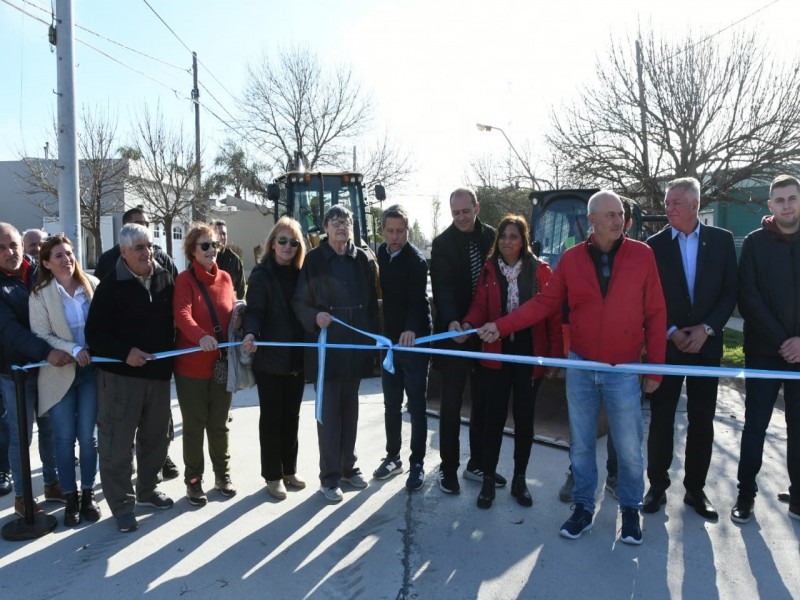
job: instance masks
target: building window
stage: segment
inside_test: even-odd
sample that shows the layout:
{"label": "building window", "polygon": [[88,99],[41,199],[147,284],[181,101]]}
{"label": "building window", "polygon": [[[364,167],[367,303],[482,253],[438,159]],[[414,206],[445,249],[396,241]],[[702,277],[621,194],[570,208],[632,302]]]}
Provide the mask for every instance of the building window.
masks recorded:
{"label": "building window", "polygon": [[173,240],[182,240],[183,238],[183,233],[181,227],[177,226],[173,226]]}

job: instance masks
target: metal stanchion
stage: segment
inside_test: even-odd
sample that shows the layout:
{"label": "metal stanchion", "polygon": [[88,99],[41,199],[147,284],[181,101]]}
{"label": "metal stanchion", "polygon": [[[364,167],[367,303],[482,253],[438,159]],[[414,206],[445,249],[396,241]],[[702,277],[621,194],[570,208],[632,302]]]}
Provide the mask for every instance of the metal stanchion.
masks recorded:
{"label": "metal stanchion", "polygon": [[[10,541],[19,541],[32,539],[40,537],[52,531],[57,523],[56,517],[42,513],[34,514],[34,504],[31,479],[30,454],[27,417],[27,406],[25,388],[26,372],[22,370],[12,370],[16,386],[16,399],[18,415],[18,421],[17,425],[19,430],[21,468],[25,513],[25,517],[17,518],[5,524],[0,532],[3,538]],[[20,485],[15,480],[14,485]]]}

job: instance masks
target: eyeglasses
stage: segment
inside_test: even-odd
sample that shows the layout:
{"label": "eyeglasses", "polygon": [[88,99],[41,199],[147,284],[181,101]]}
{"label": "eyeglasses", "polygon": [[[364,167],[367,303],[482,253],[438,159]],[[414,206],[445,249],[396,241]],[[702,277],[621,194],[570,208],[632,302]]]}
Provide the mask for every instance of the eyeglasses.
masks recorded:
{"label": "eyeglasses", "polygon": [[210,247],[211,248],[217,249],[219,245],[217,241],[214,241],[210,242],[204,242],[195,244],[200,247],[202,251],[208,251]]}
{"label": "eyeglasses", "polygon": [[286,237],[280,237],[276,240],[279,245],[283,246],[288,243],[291,247],[295,248],[299,246],[300,244],[299,240],[295,239],[291,239]]}
{"label": "eyeglasses", "polygon": [[349,228],[352,224],[352,222],[347,220],[341,220],[335,219],[337,220],[329,220],[328,225],[336,229],[343,228]]}

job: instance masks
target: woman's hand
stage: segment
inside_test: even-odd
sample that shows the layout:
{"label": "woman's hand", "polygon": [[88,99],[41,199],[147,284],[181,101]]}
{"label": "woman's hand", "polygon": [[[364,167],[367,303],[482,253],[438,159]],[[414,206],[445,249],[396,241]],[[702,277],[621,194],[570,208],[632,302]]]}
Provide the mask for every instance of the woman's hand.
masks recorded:
{"label": "woman's hand", "polygon": [[88,366],[91,362],[91,356],[86,349],[82,348],[77,354],[75,358],[79,366],[84,367]]}
{"label": "woman's hand", "polygon": [[251,353],[256,351],[257,347],[255,344],[255,337],[252,333],[248,333],[248,334],[244,336],[242,345],[244,350]]}
{"label": "woman's hand", "polygon": [[323,329],[327,328],[332,322],[332,317],[329,313],[325,312],[319,312],[316,316],[316,322],[317,326]]}
{"label": "woman's hand", "polygon": [[206,335],[199,339],[199,344],[202,349],[207,352],[216,350],[218,349],[218,345],[217,341],[214,337],[209,335]]}

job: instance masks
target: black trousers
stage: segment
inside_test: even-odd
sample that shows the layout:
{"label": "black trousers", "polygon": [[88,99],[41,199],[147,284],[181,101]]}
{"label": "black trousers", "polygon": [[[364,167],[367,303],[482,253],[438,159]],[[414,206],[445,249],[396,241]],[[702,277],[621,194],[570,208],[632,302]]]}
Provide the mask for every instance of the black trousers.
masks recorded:
{"label": "black trousers", "polygon": [[[676,410],[684,379],[686,380],[688,426],[684,467],[685,471],[684,482],[685,490],[698,491],[704,488],[711,459],[714,434],[713,425],[717,399],[718,379],[710,377],[664,376],[662,383],[653,395],[650,402],[651,414],[648,443],[648,463],[647,474],[651,487],[661,490],[667,489],[670,484],[669,470],[674,452],[674,423]],[[721,361],[694,354],[682,354],[678,362],[669,358],[670,364],[682,364],[692,366],[719,366]]]}
{"label": "black trousers", "polygon": [[271,374],[260,371],[254,371],[258,392],[260,408],[259,431],[261,458],[261,475],[267,481],[274,481],[296,473],[298,446],[299,413],[305,384],[302,372],[294,375],[281,375]]}
{"label": "black trousers", "polygon": [[460,465],[460,421],[462,401],[467,379],[470,378],[470,389],[471,407],[469,432],[470,450],[469,468],[482,466],[482,454],[485,413],[485,397],[483,391],[482,373],[477,361],[471,359],[451,358],[441,365],[440,445],[441,468],[444,473],[455,473]]}
{"label": "black trousers", "polygon": [[486,414],[485,421],[482,469],[485,475],[495,475],[502,442],[503,430],[507,419],[509,400],[513,390],[512,412],[514,421],[514,475],[525,475],[529,460],[533,441],[535,401],[541,378],[532,379],[533,370],[530,365],[503,363],[500,369],[483,368],[484,388],[486,396],[485,407]]}

